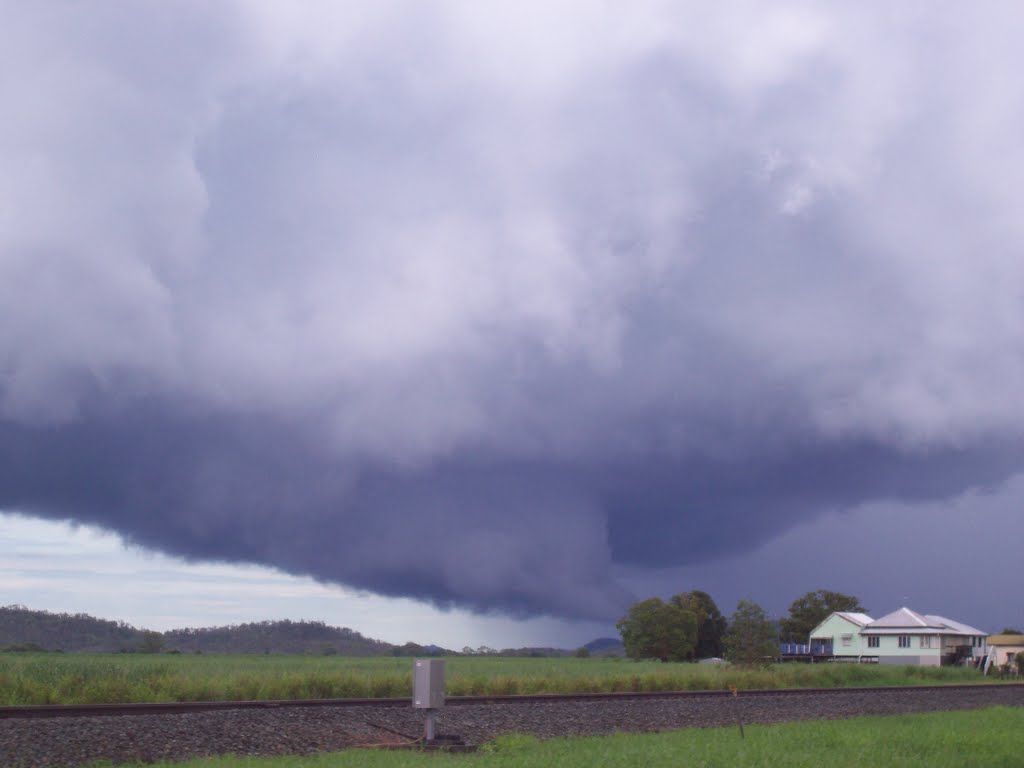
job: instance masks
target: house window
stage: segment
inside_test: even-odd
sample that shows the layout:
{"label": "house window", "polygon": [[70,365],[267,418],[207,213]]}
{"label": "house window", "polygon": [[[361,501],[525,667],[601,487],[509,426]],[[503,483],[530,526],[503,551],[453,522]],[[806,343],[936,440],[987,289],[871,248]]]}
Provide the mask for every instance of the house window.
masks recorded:
{"label": "house window", "polygon": [[910,635],[900,635],[898,639],[898,644],[899,648],[910,648]]}
{"label": "house window", "polygon": [[852,634],[843,634],[841,637],[841,642],[843,647],[850,647],[852,643]]}
{"label": "house window", "polygon": [[924,649],[932,647],[932,636],[922,636],[919,638],[920,644],[920,648]]}
{"label": "house window", "polygon": [[880,638],[877,636],[869,636],[868,639],[867,644],[869,648],[878,648],[880,644]]}

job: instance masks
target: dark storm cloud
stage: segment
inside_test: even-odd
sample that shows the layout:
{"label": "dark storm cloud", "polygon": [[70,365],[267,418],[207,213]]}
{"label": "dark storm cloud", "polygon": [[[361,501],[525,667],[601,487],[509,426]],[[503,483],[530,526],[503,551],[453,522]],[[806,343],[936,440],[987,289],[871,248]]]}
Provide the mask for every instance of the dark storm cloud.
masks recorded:
{"label": "dark storm cloud", "polygon": [[1015,84],[1014,14],[996,6],[883,15],[818,5],[641,6],[622,17],[569,3],[527,14],[510,3],[473,11],[457,3],[414,14],[387,4],[326,4],[299,15],[274,5],[116,6],[5,9],[0,90],[10,116],[0,133],[0,506],[102,524],[142,545],[192,558],[260,562],[377,592],[518,614],[613,617],[631,597],[612,575],[616,569],[691,564],[750,550],[802,521],[878,500],[938,502],[978,486],[997,486],[1022,468],[1024,280],[1020,202],[1022,102]]}

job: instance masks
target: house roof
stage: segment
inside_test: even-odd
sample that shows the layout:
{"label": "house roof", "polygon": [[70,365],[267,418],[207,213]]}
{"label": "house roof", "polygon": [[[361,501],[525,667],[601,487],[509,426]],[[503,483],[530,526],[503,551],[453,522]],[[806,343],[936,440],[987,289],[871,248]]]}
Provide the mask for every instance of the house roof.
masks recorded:
{"label": "house roof", "polygon": [[941,616],[921,614],[906,607],[901,608],[870,623],[862,630],[866,634],[908,634],[913,633],[946,634],[972,636],[973,635],[984,636],[986,633],[968,625]]}
{"label": "house roof", "polygon": [[989,636],[987,640],[987,645],[1008,646],[1024,646],[1024,635],[1018,634],[998,634]]}
{"label": "house roof", "polygon": [[819,629],[834,616],[838,616],[843,619],[857,626],[861,631],[866,626],[871,623],[872,619],[869,615],[863,613],[847,612],[834,612],[829,615],[811,631],[810,636],[813,638]]}
{"label": "house roof", "polygon": [[944,625],[953,631],[954,634],[971,635],[977,635],[984,636],[986,633],[974,627],[937,615],[927,615],[928,619]]}
{"label": "house roof", "polygon": [[869,628],[873,629],[896,628],[938,628],[937,626],[929,622],[925,616],[914,611],[906,607],[902,607],[896,611],[888,614],[870,623]]}

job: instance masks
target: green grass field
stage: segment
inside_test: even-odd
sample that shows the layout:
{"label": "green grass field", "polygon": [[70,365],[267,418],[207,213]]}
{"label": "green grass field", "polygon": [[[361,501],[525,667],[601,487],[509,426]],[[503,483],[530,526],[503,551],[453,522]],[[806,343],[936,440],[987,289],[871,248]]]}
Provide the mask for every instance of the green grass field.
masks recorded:
{"label": "green grass field", "polygon": [[999,707],[983,710],[798,723],[746,727],[742,739],[737,728],[692,729],[656,734],[622,734],[608,737],[538,740],[523,736],[507,736],[471,755],[450,755],[362,750],[302,757],[255,758],[226,757],[157,764],[150,768],[456,768],[538,768],[555,765],[561,768],[591,768],[595,766],[650,767],[757,768],[864,768],[870,766],[909,768],[1007,768],[1024,765],[1024,709]]}
{"label": "green grass field", "polygon": [[[0,705],[332,698],[395,697],[411,696],[411,659],[280,656],[231,656],[44,654],[0,653]],[[975,671],[953,668],[896,667],[846,664],[778,665],[764,670],[595,658],[589,659],[472,658],[458,657],[447,661],[447,691],[449,695],[560,693],[626,691],[758,689],[796,687],[834,687],[979,682],[985,680]]]}

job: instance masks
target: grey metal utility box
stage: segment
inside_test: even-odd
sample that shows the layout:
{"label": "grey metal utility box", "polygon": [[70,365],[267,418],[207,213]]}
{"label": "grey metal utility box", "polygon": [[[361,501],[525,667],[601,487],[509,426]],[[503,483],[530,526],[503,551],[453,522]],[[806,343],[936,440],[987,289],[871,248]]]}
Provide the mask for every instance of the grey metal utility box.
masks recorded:
{"label": "grey metal utility box", "polygon": [[414,676],[413,707],[430,709],[443,707],[445,703],[445,663],[443,659],[433,659],[421,660],[414,661]]}

